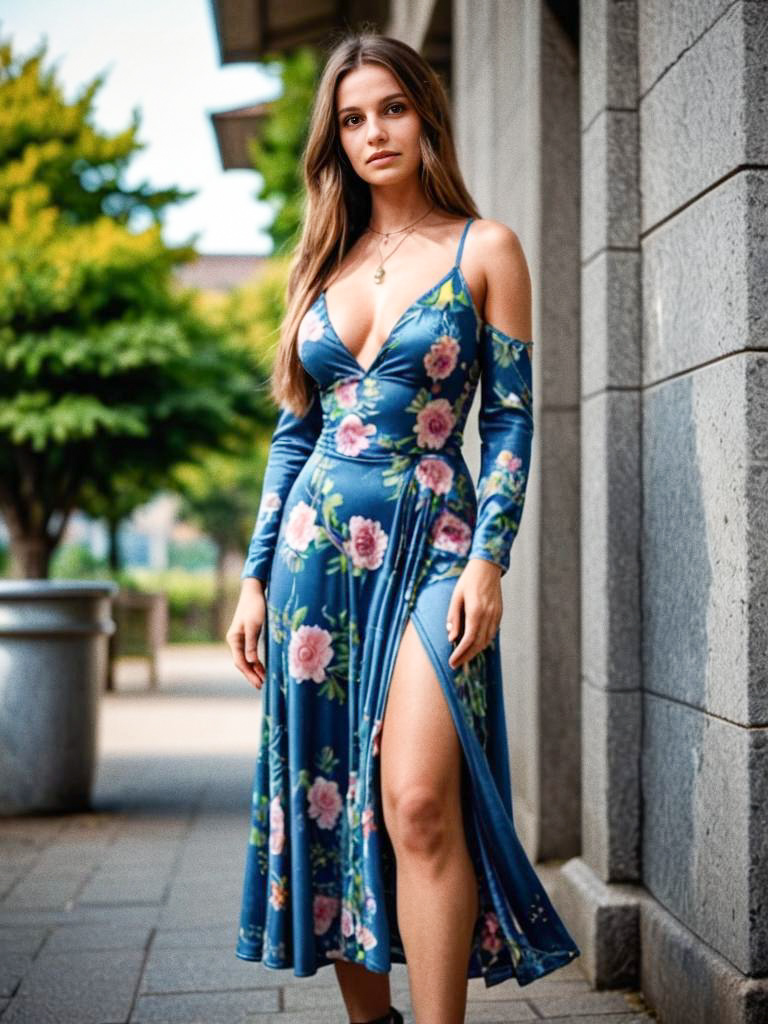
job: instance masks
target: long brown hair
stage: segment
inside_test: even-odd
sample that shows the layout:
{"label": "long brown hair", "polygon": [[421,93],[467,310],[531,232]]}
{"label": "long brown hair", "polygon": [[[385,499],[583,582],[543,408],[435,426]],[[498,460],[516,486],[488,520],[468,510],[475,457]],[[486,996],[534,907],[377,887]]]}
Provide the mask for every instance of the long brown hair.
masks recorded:
{"label": "long brown hair", "polygon": [[478,210],[465,185],[457,161],[447,96],[440,78],[419,53],[399,39],[365,31],[345,35],[332,49],[322,72],[316,92],[303,159],[303,172],[305,191],[301,234],[292,259],[285,293],[286,305],[271,381],[271,394],[276,404],[289,408],[295,415],[304,416],[310,404],[312,381],[298,358],[297,330],[302,318],[323,287],[326,280],[368,225],[371,211],[370,186],[354,172],[341,143],[335,109],[337,85],[348,72],[365,64],[380,64],[392,73],[422,119],[420,177],[426,197],[437,209],[463,216],[479,216]]}

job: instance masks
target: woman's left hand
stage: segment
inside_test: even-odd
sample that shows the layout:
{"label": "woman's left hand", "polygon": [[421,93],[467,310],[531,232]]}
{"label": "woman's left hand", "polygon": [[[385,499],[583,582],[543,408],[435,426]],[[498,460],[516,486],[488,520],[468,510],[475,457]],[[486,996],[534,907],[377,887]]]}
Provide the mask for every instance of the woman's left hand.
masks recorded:
{"label": "woman's left hand", "polygon": [[462,637],[450,656],[449,663],[452,668],[458,668],[485,648],[497,632],[502,617],[501,567],[490,561],[480,558],[470,558],[455,586],[449,606],[446,625],[449,641],[453,642],[458,636]]}

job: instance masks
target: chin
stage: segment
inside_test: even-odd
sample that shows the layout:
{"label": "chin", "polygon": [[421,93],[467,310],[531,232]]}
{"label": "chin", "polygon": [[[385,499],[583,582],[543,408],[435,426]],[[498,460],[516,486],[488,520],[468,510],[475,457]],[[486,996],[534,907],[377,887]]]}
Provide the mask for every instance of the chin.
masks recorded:
{"label": "chin", "polygon": [[387,183],[405,181],[412,177],[416,170],[392,165],[379,168],[374,171],[372,169],[374,165],[366,164],[363,172],[359,175],[370,184],[377,184],[386,179]]}

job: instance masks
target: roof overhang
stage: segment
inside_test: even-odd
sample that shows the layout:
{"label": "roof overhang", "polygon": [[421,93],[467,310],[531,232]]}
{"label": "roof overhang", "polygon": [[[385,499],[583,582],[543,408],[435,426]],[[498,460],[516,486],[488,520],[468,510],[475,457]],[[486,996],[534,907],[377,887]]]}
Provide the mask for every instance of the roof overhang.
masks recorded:
{"label": "roof overhang", "polygon": [[332,35],[345,27],[354,28],[363,20],[379,31],[386,31],[390,17],[390,0],[211,0],[221,64],[262,61],[266,55],[306,44],[322,46],[330,43]]}

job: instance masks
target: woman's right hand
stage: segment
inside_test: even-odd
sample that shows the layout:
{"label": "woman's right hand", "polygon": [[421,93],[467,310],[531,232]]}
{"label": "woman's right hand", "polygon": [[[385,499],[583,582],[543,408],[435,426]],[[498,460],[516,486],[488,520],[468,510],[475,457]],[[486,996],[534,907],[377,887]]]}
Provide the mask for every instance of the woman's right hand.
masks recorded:
{"label": "woman's right hand", "polygon": [[232,622],[226,634],[226,640],[230,647],[234,663],[250,683],[258,689],[263,685],[266,672],[264,666],[258,657],[257,646],[266,615],[266,604],[261,580],[255,577],[244,577],[240,596]]}

